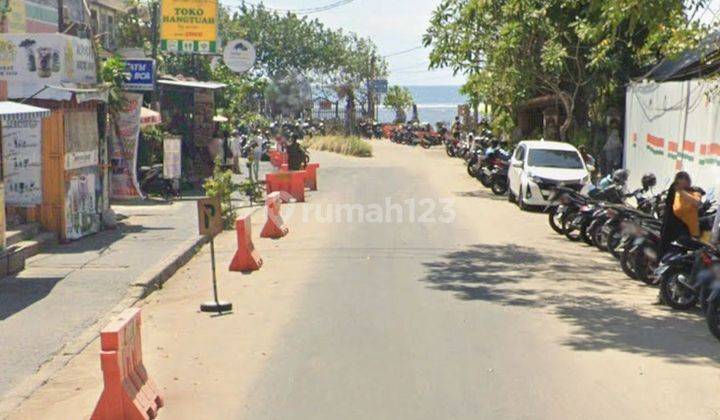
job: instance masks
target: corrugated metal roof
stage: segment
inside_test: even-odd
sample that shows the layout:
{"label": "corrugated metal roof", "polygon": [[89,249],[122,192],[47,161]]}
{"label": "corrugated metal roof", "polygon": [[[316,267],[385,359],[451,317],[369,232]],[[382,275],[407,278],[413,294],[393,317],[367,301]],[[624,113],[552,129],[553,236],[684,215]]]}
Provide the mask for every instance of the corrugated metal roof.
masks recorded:
{"label": "corrugated metal roof", "polygon": [[0,118],[3,120],[27,118],[42,118],[50,115],[50,110],[43,108],[34,106],[11,101],[0,101]]}
{"label": "corrugated metal roof", "polygon": [[216,90],[217,89],[225,88],[228,85],[221,83],[215,82],[193,81],[186,81],[172,80],[162,79],[157,81],[159,84],[166,85],[184,87],[206,89]]}

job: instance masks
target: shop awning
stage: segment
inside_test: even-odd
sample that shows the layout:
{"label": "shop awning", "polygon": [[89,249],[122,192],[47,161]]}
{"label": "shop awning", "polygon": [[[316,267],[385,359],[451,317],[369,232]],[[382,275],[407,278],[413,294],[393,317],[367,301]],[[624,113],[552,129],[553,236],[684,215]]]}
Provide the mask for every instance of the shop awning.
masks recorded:
{"label": "shop awning", "polygon": [[20,119],[30,119],[43,118],[50,115],[50,110],[43,108],[34,106],[11,101],[0,101],[0,120],[3,122]]}
{"label": "shop awning", "polygon": [[157,83],[161,85],[173,86],[191,88],[202,89],[206,89],[213,90],[225,88],[227,85],[222,83],[214,82],[195,81],[181,80],[176,80],[160,79]]}
{"label": "shop awning", "polygon": [[143,107],[141,109],[141,127],[145,127],[150,126],[157,125],[161,124],[161,117],[160,113],[153,110],[149,108]]}

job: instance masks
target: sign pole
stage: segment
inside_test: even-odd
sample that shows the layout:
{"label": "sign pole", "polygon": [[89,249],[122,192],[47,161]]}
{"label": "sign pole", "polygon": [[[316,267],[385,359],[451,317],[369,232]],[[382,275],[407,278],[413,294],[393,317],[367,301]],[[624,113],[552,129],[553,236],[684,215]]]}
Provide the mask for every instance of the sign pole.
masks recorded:
{"label": "sign pole", "polygon": [[199,309],[203,312],[211,312],[220,314],[232,311],[232,303],[218,300],[214,243],[214,236],[222,231],[222,221],[220,208],[221,208],[220,200],[216,198],[206,198],[198,200],[199,222],[200,235],[209,235],[211,256],[212,279],[213,293],[213,301],[202,303]]}

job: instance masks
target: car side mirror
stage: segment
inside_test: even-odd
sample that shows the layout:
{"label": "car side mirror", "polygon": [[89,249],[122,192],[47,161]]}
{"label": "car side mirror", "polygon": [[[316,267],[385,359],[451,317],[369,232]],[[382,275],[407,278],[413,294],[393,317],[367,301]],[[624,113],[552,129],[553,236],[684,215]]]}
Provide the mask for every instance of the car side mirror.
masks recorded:
{"label": "car side mirror", "polygon": [[589,165],[586,165],[587,170],[592,173],[592,171],[593,173],[596,169],[594,165],[587,164]]}
{"label": "car side mirror", "polygon": [[524,162],[522,161],[515,161],[512,166],[515,167],[523,168],[522,167],[524,166]]}

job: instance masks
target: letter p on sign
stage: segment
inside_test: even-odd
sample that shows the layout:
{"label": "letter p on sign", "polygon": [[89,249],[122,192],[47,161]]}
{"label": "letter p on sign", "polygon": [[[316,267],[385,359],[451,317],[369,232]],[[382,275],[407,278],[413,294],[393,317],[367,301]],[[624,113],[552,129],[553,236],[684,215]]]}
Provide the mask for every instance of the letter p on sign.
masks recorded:
{"label": "letter p on sign", "polygon": [[223,226],[221,207],[221,203],[219,198],[213,198],[207,197],[197,200],[199,221],[198,219],[199,234],[205,236],[214,236],[222,232]]}

